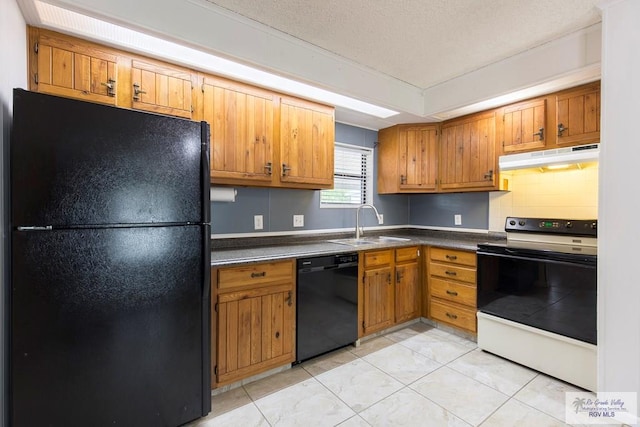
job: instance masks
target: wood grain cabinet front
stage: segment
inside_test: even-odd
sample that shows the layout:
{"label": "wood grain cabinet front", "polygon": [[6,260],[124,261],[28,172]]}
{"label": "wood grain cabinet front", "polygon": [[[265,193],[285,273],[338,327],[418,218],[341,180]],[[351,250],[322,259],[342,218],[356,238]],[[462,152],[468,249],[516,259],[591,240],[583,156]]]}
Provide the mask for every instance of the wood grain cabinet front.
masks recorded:
{"label": "wood grain cabinet front", "polygon": [[216,184],[239,184],[244,183],[249,185],[268,186],[274,185],[275,169],[273,145],[275,137],[277,96],[272,92],[229,80],[211,76],[205,76],[201,87],[202,95],[202,119],[210,123],[210,146],[211,156],[210,167],[211,183]]}
{"label": "wood grain cabinet front", "polygon": [[437,188],[439,125],[398,125],[379,130],[378,165],[378,193],[382,194],[393,193],[419,193],[435,192]]}
{"label": "wood grain cabinet front", "polygon": [[212,375],[214,388],[234,382],[279,366],[285,365],[295,360],[295,285],[294,260],[216,268],[212,272],[212,308]]}
{"label": "wood grain cabinet front", "polygon": [[558,93],[554,96],[556,105],[555,125],[554,130],[557,137],[556,142],[556,146],[569,146],[600,142],[600,106],[601,102],[600,93],[600,81],[570,89]]}
{"label": "wood grain cabinet front", "polygon": [[407,247],[403,248],[366,251],[360,254],[360,275],[362,282],[359,288],[359,302],[358,306],[360,323],[359,332],[360,337],[385,329],[397,324],[419,317],[421,310],[421,303],[419,266],[420,252],[419,247]]}
{"label": "wood grain cabinet front", "polygon": [[427,259],[427,295],[426,302],[428,309],[427,317],[454,326],[472,333],[476,333],[476,256],[475,252],[435,247],[429,247]]}
{"label": "wood grain cabinet front", "polygon": [[102,46],[46,30],[29,27],[30,51],[30,90],[43,93],[110,105],[116,105],[119,78],[118,73],[118,54]]}
{"label": "wood grain cabinet front", "polygon": [[132,108],[139,110],[191,119],[193,111],[192,93],[196,76],[191,70],[162,62],[148,59],[133,59],[131,65],[131,90]]}
{"label": "wood grain cabinet front", "polygon": [[334,108],[296,98],[281,96],[280,101],[280,124],[279,128],[280,142],[280,159],[277,169],[279,173],[280,185],[284,187],[311,188],[315,189],[332,188],[334,176],[334,137],[335,133]]}
{"label": "wood grain cabinet front", "polygon": [[458,119],[448,121],[442,125],[442,135],[440,141],[439,185],[440,191],[485,191],[497,189],[497,157],[495,143],[495,110],[471,115]]}

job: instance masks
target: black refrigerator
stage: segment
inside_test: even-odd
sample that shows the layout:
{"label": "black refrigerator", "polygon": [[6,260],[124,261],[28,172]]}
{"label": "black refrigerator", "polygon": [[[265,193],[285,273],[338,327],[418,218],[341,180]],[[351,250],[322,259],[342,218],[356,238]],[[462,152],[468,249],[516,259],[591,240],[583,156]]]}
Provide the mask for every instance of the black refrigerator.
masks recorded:
{"label": "black refrigerator", "polygon": [[15,89],[10,148],[10,177],[11,267],[8,297],[9,329],[9,405],[11,426],[177,426],[207,414],[210,410],[210,283],[210,230],[208,124],[96,104]]}

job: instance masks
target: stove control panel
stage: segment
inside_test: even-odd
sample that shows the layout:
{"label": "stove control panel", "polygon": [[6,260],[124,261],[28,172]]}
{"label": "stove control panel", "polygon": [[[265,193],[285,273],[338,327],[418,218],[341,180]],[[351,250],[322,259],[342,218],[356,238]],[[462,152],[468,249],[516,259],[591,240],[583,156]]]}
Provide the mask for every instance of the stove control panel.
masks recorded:
{"label": "stove control panel", "polygon": [[505,232],[524,232],[567,235],[597,237],[597,220],[552,219],[542,218],[532,218],[506,217]]}

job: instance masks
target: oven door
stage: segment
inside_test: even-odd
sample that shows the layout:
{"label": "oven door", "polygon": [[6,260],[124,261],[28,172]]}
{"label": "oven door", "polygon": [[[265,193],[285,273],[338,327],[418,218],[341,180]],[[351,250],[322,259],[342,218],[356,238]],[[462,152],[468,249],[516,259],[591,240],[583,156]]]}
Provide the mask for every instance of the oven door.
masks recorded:
{"label": "oven door", "polygon": [[485,244],[478,247],[477,258],[478,285],[477,300],[478,310],[484,313],[596,345],[596,271],[597,257],[589,255],[561,253],[514,248]]}

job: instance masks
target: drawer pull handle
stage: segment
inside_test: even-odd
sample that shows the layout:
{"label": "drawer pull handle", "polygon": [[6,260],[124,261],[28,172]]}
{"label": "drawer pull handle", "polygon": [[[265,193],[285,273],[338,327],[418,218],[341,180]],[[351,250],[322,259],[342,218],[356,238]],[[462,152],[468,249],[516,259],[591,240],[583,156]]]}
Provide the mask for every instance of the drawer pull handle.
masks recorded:
{"label": "drawer pull handle", "polygon": [[251,274],[251,278],[264,277],[266,276],[266,272],[262,271],[264,272],[252,273]]}
{"label": "drawer pull handle", "polygon": [[457,256],[455,255],[448,255],[447,253],[446,258],[449,260],[453,261],[457,260]]}
{"label": "drawer pull handle", "polygon": [[445,271],[445,274],[449,276],[455,276],[458,274],[454,271],[447,271],[449,270]]}
{"label": "drawer pull handle", "polygon": [[456,296],[459,294],[456,291],[446,290],[446,293],[449,295]]}
{"label": "drawer pull handle", "polygon": [[446,316],[451,319],[457,319],[457,315],[447,312],[446,311]]}

